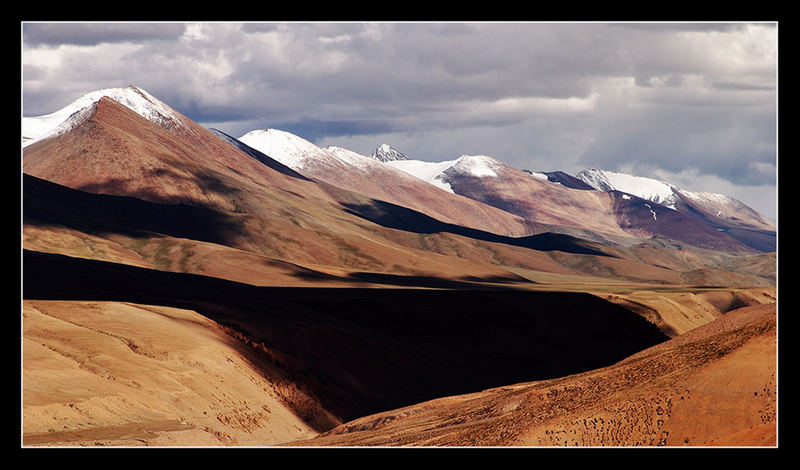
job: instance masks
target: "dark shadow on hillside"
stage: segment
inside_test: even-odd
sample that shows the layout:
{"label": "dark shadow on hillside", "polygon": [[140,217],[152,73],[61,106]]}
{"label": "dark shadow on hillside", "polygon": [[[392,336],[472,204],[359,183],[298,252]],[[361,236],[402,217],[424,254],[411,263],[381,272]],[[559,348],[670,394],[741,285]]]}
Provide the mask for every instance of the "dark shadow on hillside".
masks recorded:
{"label": "dark shadow on hillside", "polygon": [[447,395],[466,393],[521,382],[559,377],[609,365],[668,338],[653,325],[636,314],[590,294],[542,292],[508,289],[436,289],[294,288],[259,287],[197,275],[173,273],[43,253],[23,251],[23,298],[133,302],[190,309],[237,331],[281,355],[281,366],[292,378],[309,387],[327,409],[346,420]]}
{"label": "dark shadow on hillside", "polygon": [[[524,283],[531,284],[535,282],[518,276],[495,276],[487,277],[465,276],[458,279],[450,279],[432,276],[407,275],[367,272],[355,272],[336,280],[398,286],[450,289],[465,289],[504,288],[503,284]],[[491,286],[494,284],[501,284],[501,286]]]}
{"label": "dark shadow on hillside", "polygon": [[749,247],[764,253],[773,252],[777,250],[777,236],[776,232],[755,229],[733,228],[722,228],[721,231]]}
{"label": "dark shadow on hillside", "polygon": [[426,234],[446,232],[478,240],[527,248],[542,251],[560,251],[569,253],[613,257],[612,255],[590,247],[590,242],[569,235],[549,232],[525,237],[510,237],[448,223],[443,222],[411,209],[383,201],[373,200],[371,204],[359,204],[343,203],[349,213],[385,227],[406,231]]}
{"label": "dark shadow on hillside", "polygon": [[206,208],[181,204],[159,204],[131,197],[94,194],[66,187],[23,173],[23,223],[44,226],[63,226],[91,234],[117,233],[133,237],[150,236],[154,233],[220,244],[226,244],[240,232],[240,221],[223,213]]}
{"label": "dark shadow on hillside", "polygon": [[588,190],[595,190],[595,188],[579,179],[562,171],[556,171],[552,172],[546,172],[544,173],[549,181],[559,183],[566,187],[573,189]]}
{"label": "dark shadow on hillside", "polygon": [[[349,284],[373,284],[393,286],[431,288],[440,289],[501,289],[512,288],[516,285],[523,284],[536,284],[536,282],[514,274],[510,274],[506,276],[463,276],[459,278],[448,278],[433,276],[427,276],[407,274],[396,274],[362,271],[340,276],[313,270],[295,264],[295,270],[292,274],[295,278],[310,281],[330,282],[334,281]],[[282,263],[283,268],[288,263]]]}

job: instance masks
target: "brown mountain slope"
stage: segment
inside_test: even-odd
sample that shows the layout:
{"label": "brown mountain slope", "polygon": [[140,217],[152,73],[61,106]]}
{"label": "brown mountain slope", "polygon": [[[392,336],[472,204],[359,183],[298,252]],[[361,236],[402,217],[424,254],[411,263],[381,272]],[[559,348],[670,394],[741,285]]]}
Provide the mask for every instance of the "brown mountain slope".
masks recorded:
{"label": "brown mountain slope", "polygon": [[598,191],[586,191],[573,189],[538,178],[489,157],[483,156],[461,158],[483,159],[497,176],[475,176],[469,171],[459,171],[458,164],[445,171],[443,181],[448,182],[454,192],[502,209],[539,223],[582,228],[618,237],[631,238],[630,234],[621,229],[614,217],[612,201],[608,194]]}
{"label": "brown mountain slope", "polygon": [[725,195],[710,193],[696,193],[677,191],[677,207],[684,212],[695,214],[707,220],[711,225],[720,227],[748,229],[775,233],[776,225],[740,201]]}
{"label": "brown mountain slope", "polygon": [[191,272],[260,285],[364,284],[363,279],[347,279],[352,273],[377,272],[406,277],[424,276],[455,280],[464,278],[483,279],[525,279],[510,272],[493,258],[499,253],[507,253],[507,264],[520,263],[543,270],[569,272],[549,258],[546,253],[446,234],[423,235],[380,227],[357,217],[352,224],[339,223],[340,231],[304,228],[294,223],[294,213],[278,221],[265,216],[234,213],[187,205],[160,204],[122,196],[98,195],[75,190],[24,174],[23,179],[23,246],[27,249],[179,272]]}
{"label": "brown mountain slope", "polygon": [[[443,172],[442,181],[448,183],[454,192],[499,208],[537,223],[582,229],[606,235],[609,241],[631,244],[631,239],[645,239],[657,235],[665,236],[698,247],[737,252],[754,252],[754,250],[698,218],[671,210],[642,199],[617,192],[610,192],[576,189],[538,178],[492,158],[484,156],[465,156],[450,168]],[[474,175],[469,168],[477,158],[481,165],[487,165],[495,176]],[[657,214],[655,219],[650,210],[655,210]]]}
{"label": "brown mountain slope", "polygon": [[120,196],[98,195],[77,191],[26,175],[23,179],[23,242],[27,249],[183,272],[191,272],[260,285],[306,285],[321,282],[337,285],[354,281],[347,276],[368,271],[406,277],[413,282],[413,276],[439,277],[445,279],[538,279],[538,272],[572,276],[572,283],[583,277],[642,282],[679,283],[681,270],[695,268],[690,265],[674,269],[643,262],[629,252],[565,237],[541,235],[518,239],[510,239],[448,225],[412,211],[390,214],[398,228],[381,227],[359,217],[347,224],[347,213],[342,212],[337,232],[301,226],[294,212],[279,220],[261,215],[235,213],[185,205],[159,204]]}
{"label": "brown mountain slope", "polygon": [[[38,142],[24,149],[23,172],[62,185],[95,193],[133,196],[152,202],[183,203],[239,212],[275,210],[278,201],[289,207],[301,205],[297,199],[305,199],[304,204],[312,205],[315,198],[330,202],[330,198],[317,184],[278,172],[232,147],[207,130],[187,119],[192,128],[192,133],[167,129],[145,119],[126,107],[104,96],[94,106],[93,112],[87,114],[85,119],[64,135]],[[258,194],[267,190],[273,198],[283,199],[275,202]]]}
{"label": "brown mountain slope", "polygon": [[613,198],[613,211],[619,224],[626,232],[644,237],[658,236],[706,249],[742,253],[756,253],[757,250],[732,237],[727,233],[707,223],[704,219],[673,210],[649,201],[617,191],[607,193]]}
{"label": "brown mountain slope", "polygon": [[[459,276],[492,277],[507,274],[494,263],[482,263],[486,259],[491,260],[492,252],[482,248],[467,247],[480,262],[419,251],[417,242],[406,237],[397,237],[402,242],[412,244],[411,248],[385,239],[386,230],[366,221],[352,210],[342,206],[340,202],[368,206],[375,201],[364,196],[278,170],[241,151],[187,119],[187,129],[167,129],[147,120],[111,99],[103,98],[69,132],[31,145],[24,150],[23,169],[25,173],[75,189],[101,194],[134,197],[159,207],[105,198],[83,203],[87,198],[69,194],[56,195],[53,189],[37,183],[39,194],[25,193],[24,217],[29,226],[37,225],[37,239],[27,230],[26,241],[41,250],[55,252],[67,245],[41,228],[56,223],[95,237],[119,230],[120,217],[127,218],[125,230],[135,229],[135,238],[141,240],[143,232],[218,244],[284,262],[351,270],[419,274],[458,272]],[[117,246],[108,249],[138,265],[149,262],[136,259],[132,252],[141,252],[143,247],[127,233],[128,240],[116,240]],[[181,260],[194,250],[186,246],[184,252],[173,255]],[[34,223],[30,212],[40,213]],[[170,247],[154,248],[162,254]],[[25,190],[34,183],[26,178]],[[159,266],[155,259],[149,259],[151,265]]]}
{"label": "brown mountain slope", "polygon": [[[143,231],[214,243],[289,262],[390,272],[396,266],[411,270],[447,271],[449,262],[409,251],[400,245],[385,242],[359,217],[343,210],[335,198],[368,199],[278,171],[233,147],[212,133],[194,124],[191,135],[162,128],[112,100],[103,97],[85,120],[63,135],[35,143],[24,150],[23,169],[25,173],[72,188],[93,193],[135,197],[152,205],[109,198],[83,203],[87,198],[73,194],[56,196],[53,189],[36,183],[37,193],[25,193],[23,213],[47,213],[37,220],[40,238],[46,238],[40,227],[57,222],[60,226],[91,225],[92,235],[119,230],[120,218],[126,218],[125,230],[136,229],[140,239]],[[136,250],[135,243],[127,243],[115,252]],[[473,268],[464,269],[465,275],[484,273]],[[26,188],[35,183],[26,178]],[[29,242],[37,243],[28,235]]]}
{"label": "brown mountain slope", "polygon": [[[443,222],[515,237],[534,234],[534,228],[523,218],[468,198],[447,192],[385,164],[342,148],[321,148],[295,135],[271,129],[272,133],[279,134],[278,142],[272,145],[261,142],[264,149],[280,145],[297,148],[301,151],[303,165],[293,168],[309,178],[364,195],[370,198],[391,203],[425,213]],[[253,155],[264,154],[260,151],[219,131],[215,131],[232,144]]]}
{"label": "brown mountain slope", "polygon": [[347,422],[315,439],[291,443],[287,445],[336,446],[651,446],[711,446],[715,445],[774,446],[777,442],[776,403],[776,314],[775,303],[739,309],[679,337],[648,349],[609,367],[553,380],[517,384],[466,395],[447,397]]}
{"label": "brown mountain slope", "polygon": [[[23,245],[26,249],[121,263],[170,271],[196,273],[258,285],[314,285],[341,286],[374,283],[381,285],[430,285],[430,280],[438,279],[442,282],[514,282],[520,285],[531,285],[528,280],[564,286],[613,282],[671,284],[683,282],[682,272],[711,264],[707,254],[681,250],[673,253],[685,253],[672,262],[672,251],[660,250],[661,256],[653,259],[653,250],[642,261],[635,251],[573,240],[535,236],[525,239],[503,241],[502,237],[470,238],[467,232],[416,214],[426,223],[407,226],[407,230],[380,227],[363,220],[351,225],[349,233],[333,234],[300,228],[293,224],[279,229],[268,219],[260,216],[217,211],[200,207],[159,204],[119,196],[97,195],[74,190],[25,175],[23,181]],[[740,286],[774,285],[774,280],[737,274]],[[602,250],[614,256],[591,254],[591,250]],[[418,233],[426,224],[438,230]],[[716,285],[707,277],[703,285]],[[369,271],[382,275],[364,277]]]}

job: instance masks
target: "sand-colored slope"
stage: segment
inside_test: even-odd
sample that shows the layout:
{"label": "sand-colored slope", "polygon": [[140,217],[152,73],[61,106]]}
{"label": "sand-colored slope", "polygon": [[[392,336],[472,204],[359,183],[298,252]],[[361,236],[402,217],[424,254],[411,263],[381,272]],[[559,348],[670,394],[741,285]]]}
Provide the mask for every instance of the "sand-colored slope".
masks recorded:
{"label": "sand-colored slope", "polygon": [[633,289],[622,289],[613,293],[595,291],[600,297],[638,313],[656,325],[668,336],[675,337],[711,322],[730,311],[747,306],[770,304],[776,302],[776,289],[772,287],[743,289],[731,288],[707,289],[685,288],[654,290],[645,288]]}
{"label": "sand-colored slope", "polygon": [[330,412],[346,420],[438,397],[541,378],[558,377],[607,365],[668,338],[651,324],[635,314],[590,294],[580,293],[538,292],[497,287],[481,289],[473,285],[458,289],[349,289],[261,287],[195,275],[130,267],[123,265],[26,252],[23,285],[25,299],[125,301],[151,305],[164,305],[193,310],[217,322],[235,329],[251,341],[282,353],[283,370],[307,384]]}
{"label": "sand-colored slope", "polygon": [[773,446],[777,443],[776,380],[776,305],[769,304],[737,309],[709,324],[641,352],[612,366],[559,379],[506,386],[472,394],[443,398],[351,421],[317,438],[287,445],[336,446],[640,446],[711,446],[716,445]]}
{"label": "sand-colored slope", "polygon": [[177,238],[154,234],[149,237],[129,237],[118,234],[107,234],[103,237],[85,233],[64,227],[48,227],[25,225],[23,232],[23,245],[25,249],[45,253],[61,254],[66,256],[117,263],[133,266],[167,271],[193,273],[257,285],[286,286],[311,286],[344,287],[352,284],[336,278],[342,271],[326,266],[305,266],[222,245],[183,238]]}
{"label": "sand-colored slope", "polygon": [[297,416],[317,414],[316,421],[329,425],[324,414],[311,399],[218,325],[192,311],[165,307],[109,302],[27,301],[23,303],[22,331],[23,361],[22,431],[23,445],[171,445],[184,446],[267,445],[315,435],[314,429]]}

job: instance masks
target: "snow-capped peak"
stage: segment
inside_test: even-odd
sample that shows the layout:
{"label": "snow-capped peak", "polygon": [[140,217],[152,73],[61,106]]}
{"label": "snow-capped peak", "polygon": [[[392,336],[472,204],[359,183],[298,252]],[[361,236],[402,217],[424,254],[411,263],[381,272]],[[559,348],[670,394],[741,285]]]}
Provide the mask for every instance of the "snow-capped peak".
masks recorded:
{"label": "snow-capped peak", "polygon": [[339,174],[346,171],[347,166],[339,156],[327,149],[324,149],[305,139],[289,132],[276,129],[270,128],[266,129],[254,130],[242,135],[238,140],[302,174],[308,173],[308,175],[329,173],[334,174]]}
{"label": "snow-capped peak", "polygon": [[302,169],[308,165],[315,159],[325,159],[330,160],[330,154],[309,141],[289,132],[271,128],[250,131],[237,139],[255,149],[277,160],[287,166],[296,170]]}
{"label": "snow-capped peak", "polygon": [[385,143],[377,148],[369,157],[382,162],[410,160],[400,152],[389,145]]}
{"label": "snow-capped peak", "polygon": [[[684,211],[683,206],[688,203],[697,204],[707,212],[721,219],[725,219],[739,223],[745,223],[770,230],[775,226],[751,208],[735,198],[721,193],[703,192],[696,192],[683,189],[664,181],[606,170],[588,169],[580,172],[576,175],[579,179],[598,190],[607,191],[617,190],[661,205],[677,211]],[[625,193],[623,198],[629,199]]]}
{"label": "snow-capped peak", "polygon": [[23,147],[27,146],[44,138],[62,133],[75,124],[75,117],[83,114],[104,97],[110,98],[129,108],[143,117],[164,127],[171,128],[178,126],[185,126],[184,119],[180,114],[144,90],[134,85],[124,88],[110,88],[97,90],[86,94],[59,110],[43,116],[27,117],[22,118]]}
{"label": "snow-capped peak", "polygon": [[403,160],[387,161],[386,163],[398,169],[447,191],[453,193],[449,179],[454,173],[477,177],[497,177],[498,175],[494,170],[498,168],[500,163],[490,157],[483,155],[472,156],[468,155],[463,155],[457,159],[439,162],[429,162],[417,160]]}
{"label": "snow-capped peak", "polygon": [[463,155],[458,158],[452,166],[453,170],[476,177],[497,177],[498,175],[494,170],[499,167],[499,163],[494,159],[485,155],[477,155],[473,156],[469,155]]}
{"label": "snow-capped peak", "polygon": [[596,189],[603,191],[618,191],[630,194],[665,206],[675,210],[678,198],[674,192],[678,189],[669,183],[651,178],[630,175],[613,171],[594,169],[588,169],[580,172],[575,176]]}

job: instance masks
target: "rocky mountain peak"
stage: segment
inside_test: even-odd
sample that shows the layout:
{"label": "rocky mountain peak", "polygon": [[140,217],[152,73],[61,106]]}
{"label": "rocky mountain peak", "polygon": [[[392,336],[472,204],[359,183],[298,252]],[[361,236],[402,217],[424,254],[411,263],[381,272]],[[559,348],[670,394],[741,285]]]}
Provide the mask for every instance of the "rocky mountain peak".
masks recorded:
{"label": "rocky mountain peak", "polygon": [[410,160],[406,156],[394,148],[389,145],[384,143],[375,150],[370,156],[372,158],[384,162],[391,161]]}

